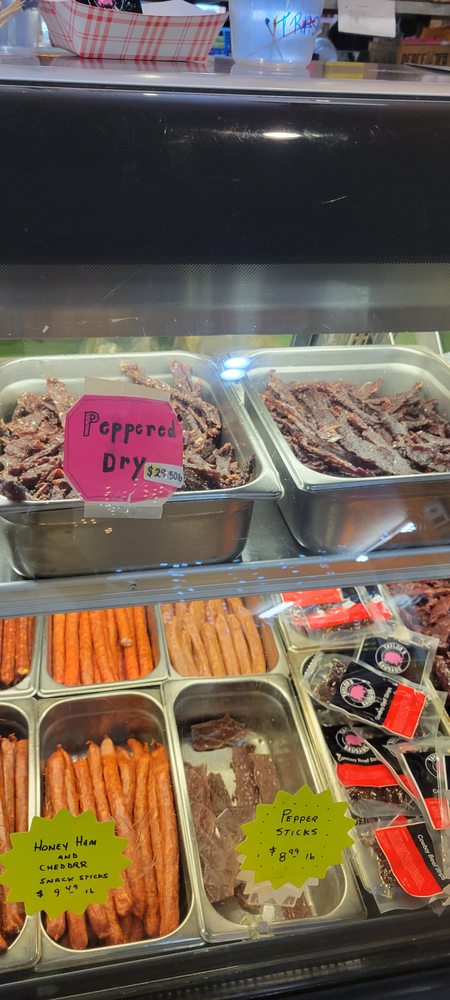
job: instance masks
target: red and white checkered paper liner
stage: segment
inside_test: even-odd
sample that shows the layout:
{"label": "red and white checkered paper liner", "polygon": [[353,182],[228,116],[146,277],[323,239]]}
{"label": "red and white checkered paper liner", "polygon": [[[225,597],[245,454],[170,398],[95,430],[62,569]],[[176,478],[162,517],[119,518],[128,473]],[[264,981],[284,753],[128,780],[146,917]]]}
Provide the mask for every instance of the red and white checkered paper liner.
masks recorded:
{"label": "red and white checkered paper liner", "polygon": [[153,61],[201,61],[205,60],[227,16],[226,12],[218,14],[203,14],[188,17],[176,16],[167,17],[141,14],[134,14],[117,10],[107,10],[88,6],[73,0],[40,0],[39,9],[47,25],[51,41],[54,46],[67,49],[84,58]]}

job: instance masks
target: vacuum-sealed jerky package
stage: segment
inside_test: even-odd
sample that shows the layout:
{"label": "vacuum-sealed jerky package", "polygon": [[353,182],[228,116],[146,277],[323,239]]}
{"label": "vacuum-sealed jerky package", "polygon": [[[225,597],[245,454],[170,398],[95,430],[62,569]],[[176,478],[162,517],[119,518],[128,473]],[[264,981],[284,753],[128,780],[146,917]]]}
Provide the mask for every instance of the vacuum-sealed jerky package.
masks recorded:
{"label": "vacuum-sealed jerky package", "polygon": [[413,799],[418,800],[419,796],[418,788],[410,775],[404,769],[396,751],[397,743],[400,741],[398,737],[388,735],[377,730],[371,730],[366,727],[360,728],[358,725],[357,731],[361,734],[372,750],[377,759],[385,763],[395,774],[399,783],[401,784]]}
{"label": "vacuum-sealed jerky package", "polygon": [[431,736],[436,733],[443,710],[443,706],[436,694],[405,681],[399,681],[366,664],[338,653],[319,653],[312,658],[303,675],[303,681],[312,696],[324,706],[332,708],[350,718],[379,728],[405,738],[411,738],[416,735]]}
{"label": "vacuum-sealed jerky package", "polygon": [[362,636],[375,631],[388,632],[389,626],[380,615],[372,615],[359,588],[353,587],[337,587],[305,591],[287,592],[282,594],[282,611],[280,615],[280,622],[288,637],[288,645],[294,648],[302,648],[310,642],[330,646],[350,644],[356,645]]}
{"label": "vacuum-sealed jerky package", "polygon": [[409,794],[400,784],[392,770],[376,756],[361,734],[348,725],[325,725],[322,729],[325,741],[335,764],[337,778],[349,803],[352,812],[359,817],[393,816],[400,811],[410,813],[415,811],[415,806]]}
{"label": "vacuum-sealed jerky package", "polygon": [[395,628],[401,621],[397,605],[395,601],[386,588],[378,585],[367,585],[358,587],[359,593],[373,620],[375,621],[380,618],[386,622],[389,627]]}
{"label": "vacuum-sealed jerky package", "polygon": [[435,657],[438,644],[438,639],[410,632],[403,625],[388,635],[380,635],[374,634],[363,638],[357,653],[357,658],[387,674],[401,680],[405,679],[419,685],[425,683],[429,678]]}
{"label": "vacuum-sealed jerky package", "polygon": [[416,786],[418,793],[418,798],[425,816],[432,827],[436,830],[447,829],[450,825],[450,813],[449,804],[446,792],[447,786],[447,773],[444,787],[438,776],[437,739],[429,740],[414,740],[406,743],[401,741],[397,742],[395,749],[403,770],[409,775]]}
{"label": "vacuum-sealed jerky package", "polygon": [[450,903],[450,883],[443,871],[439,836],[430,830],[423,820],[409,820],[403,816],[398,816],[386,827],[381,821],[373,824],[359,825],[356,829],[355,836],[360,862],[365,871],[370,889],[381,912],[396,909],[415,909],[430,905],[439,913]]}

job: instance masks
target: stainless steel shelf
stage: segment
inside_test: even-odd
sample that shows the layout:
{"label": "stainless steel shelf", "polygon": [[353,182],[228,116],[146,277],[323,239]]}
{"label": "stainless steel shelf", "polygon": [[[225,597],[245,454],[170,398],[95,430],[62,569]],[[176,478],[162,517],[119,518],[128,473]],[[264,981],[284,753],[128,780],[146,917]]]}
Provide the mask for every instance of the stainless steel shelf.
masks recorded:
{"label": "stainless steel shelf", "polygon": [[281,590],[311,588],[331,584],[351,584],[435,577],[450,577],[450,547],[421,548],[398,550],[388,549],[357,558],[346,556],[311,556],[298,548],[275,505],[256,504],[249,540],[241,559],[232,563],[214,566],[178,566],[145,572],[90,575],[81,577],[32,581],[12,576],[5,560],[0,563],[0,617],[40,613],[181,600],[242,594],[268,593]]}
{"label": "stainless steel shelf", "polygon": [[[396,12],[398,15],[405,14],[413,14],[436,17],[450,17],[450,3],[416,2],[413,0],[396,0]],[[327,0],[324,6],[326,10],[337,11],[337,0]]]}

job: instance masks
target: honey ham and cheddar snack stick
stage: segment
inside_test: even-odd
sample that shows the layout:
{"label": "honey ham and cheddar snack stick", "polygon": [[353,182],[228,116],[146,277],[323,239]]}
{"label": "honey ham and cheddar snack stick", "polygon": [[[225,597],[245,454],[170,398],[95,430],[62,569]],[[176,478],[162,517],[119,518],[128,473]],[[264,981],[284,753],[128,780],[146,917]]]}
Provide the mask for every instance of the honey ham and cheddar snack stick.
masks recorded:
{"label": "honey ham and cheddar snack stick", "polygon": [[110,683],[126,680],[135,680],[148,676],[153,670],[158,659],[159,653],[153,613],[143,607],[65,613],[51,616],[51,625],[49,635],[51,642],[50,671],[55,681],[70,686]]}
{"label": "honey ham and cheddar snack stick", "polygon": [[[134,863],[123,872],[124,887],[110,891],[106,904],[89,906],[82,917],[68,913],[46,923],[47,933],[66,947],[80,950],[92,946],[117,944],[168,935],[179,926],[179,852],[177,822],[167,753],[161,745],[152,742],[151,746],[131,736],[125,746],[116,747],[110,737],[105,737],[101,744],[89,743],[86,756],[79,756],[74,760],[64,748],[58,746],[48,759],[44,774],[44,815],[51,816],[63,806],[75,814],[91,809],[99,820],[115,819],[117,835],[126,837],[128,841],[126,852]],[[0,799],[0,829],[2,811]]]}
{"label": "honey ham and cheddar snack stick", "polygon": [[0,688],[6,689],[17,685],[30,672],[34,635],[34,617],[19,617],[14,619],[0,619]]}
{"label": "honey ham and cheddar snack stick", "polygon": [[274,668],[278,661],[278,651],[271,627],[253,616],[252,612],[240,598],[229,598],[161,605],[162,618],[171,664],[176,671],[183,676],[205,677],[234,676],[264,673]]}
{"label": "honey ham and cheddar snack stick", "polygon": [[[28,739],[18,740],[14,734],[0,738],[0,854],[11,849],[11,833],[18,832],[28,828]],[[7,888],[0,886],[0,953],[5,951],[23,927],[25,916],[21,903],[6,903]]]}

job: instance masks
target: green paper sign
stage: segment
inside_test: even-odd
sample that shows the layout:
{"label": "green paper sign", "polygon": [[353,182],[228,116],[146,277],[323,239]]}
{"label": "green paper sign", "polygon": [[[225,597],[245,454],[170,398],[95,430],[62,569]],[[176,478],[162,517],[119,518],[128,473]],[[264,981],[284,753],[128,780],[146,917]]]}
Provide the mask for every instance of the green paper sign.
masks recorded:
{"label": "green paper sign", "polygon": [[335,802],[329,789],[315,795],[308,786],[304,786],[294,794],[283,791],[278,792],[272,805],[259,804],[256,808],[256,819],[241,826],[246,838],[235,848],[244,858],[241,863],[241,871],[253,871],[255,883],[269,881],[275,890],[288,883],[300,888],[311,878],[324,879],[329,867],[342,863],[342,850],[353,845],[353,839],[347,834],[356,822],[345,814],[348,805],[344,802]]}
{"label": "green paper sign", "polygon": [[8,887],[7,902],[22,902],[27,915],[43,910],[52,918],[66,911],[82,914],[89,905],[105,903],[109,890],[123,885],[121,873],[132,861],[122,853],[128,843],[125,838],[115,837],[115,821],[99,822],[91,810],[75,817],[66,809],[61,809],[51,820],[34,816],[29,832],[11,833],[12,850],[0,856],[4,870],[0,875],[0,883]]}

